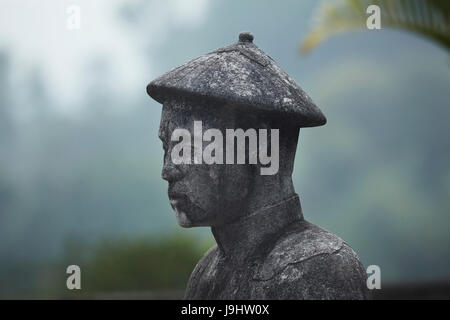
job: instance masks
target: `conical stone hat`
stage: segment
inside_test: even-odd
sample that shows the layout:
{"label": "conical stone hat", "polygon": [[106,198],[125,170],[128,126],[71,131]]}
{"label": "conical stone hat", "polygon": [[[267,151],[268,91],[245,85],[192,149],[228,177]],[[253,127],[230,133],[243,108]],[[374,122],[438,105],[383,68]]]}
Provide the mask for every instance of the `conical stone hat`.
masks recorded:
{"label": "conical stone hat", "polygon": [[327,121],[320,109],[316,106],[308,95],[276,64],[274,60],[253,44],[253,36],[246,32],[239,35],[239,41],[226,47],[221,48],[192,60],[172,70],[152,81],[147,87],[148,94],[158,102],[163,103],[168,99],[178,96],[185,96],[209,98],[220,100],[231,104],[249,108],[242,108],[243,112],[248,112],[252,110],[258,110],[279,113],[289,117],[300,127],[310,127],[324,125]]}

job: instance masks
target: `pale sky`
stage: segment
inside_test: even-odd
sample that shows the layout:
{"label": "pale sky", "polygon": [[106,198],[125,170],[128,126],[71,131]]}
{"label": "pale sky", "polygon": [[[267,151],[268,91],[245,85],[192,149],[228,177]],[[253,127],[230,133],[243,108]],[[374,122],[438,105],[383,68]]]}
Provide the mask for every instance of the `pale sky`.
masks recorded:
{"label": "pale sky", "polygon": [[[82,105],[83,92],[86,81],[86,63],[95,58],[106,58],[111,67],[111,78],[121,80],[108,82],[121,98],[136,96],[142,90],[143,84],[157,74],[147,74],[151,67],[151,57],[142,46],[145,42],[137,39],[132,27],[120,18],[119,9],[125,5],[140,4],[135,0],[74,0],[70,1],[64,0],[43,1],[33,0],[2,0],[0,14],[0,49],[6,49],[12,57],[13,73],[13,81],[19,85],[28,74],[31,67],[37,66],[44,76],[51,96],[64,112],[76,112]],[[156,44],[166,39],[172,26],[190,27],[202,24],[208,12],[208,0],[181,0],[163,1],[159,0],[152,3],[147,13],[146,30],[147,38]],[[65,11],[72,5],[78,5],[81,10],[81,29],[72,31],[66,27],[69,14]]]}

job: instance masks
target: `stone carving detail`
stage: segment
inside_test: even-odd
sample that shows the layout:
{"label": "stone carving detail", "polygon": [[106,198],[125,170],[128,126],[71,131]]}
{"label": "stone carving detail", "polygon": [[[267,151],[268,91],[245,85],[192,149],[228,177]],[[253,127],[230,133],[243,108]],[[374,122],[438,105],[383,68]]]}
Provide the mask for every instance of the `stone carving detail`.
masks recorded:
{"label": "stone carving detail", "polygon": [[[151,82],[147,87],[148,94],[163,105],[159,134],[165,150],[162,178],[169,182],[168,194],[179,224],[184,227],[209,226],[218,244],[206,253],[192,272],[185,294],[185,299],[365,299],[369,297],[366,285],[366,273],[356,254],[341,238],[304,220],[299,198],[295,192],[291,178],[300,128],[318,126],[326,124],[326,118],[305,92],[267,55],[253,44],[253,36],[249,33],[240,33],[238,42],[200,57],[172,70]],[[178,128],[185,128],[195,140],[194,121],[202,121],[203,129],[216,129],[224,131],[230,129],[279,129],[279,170],[274,175],[260,175],[260,164],[174,164],[171,159],[171,153],[177,141],[172,141],[172,132]],[[246,144],[246,151],[251,151]]]}

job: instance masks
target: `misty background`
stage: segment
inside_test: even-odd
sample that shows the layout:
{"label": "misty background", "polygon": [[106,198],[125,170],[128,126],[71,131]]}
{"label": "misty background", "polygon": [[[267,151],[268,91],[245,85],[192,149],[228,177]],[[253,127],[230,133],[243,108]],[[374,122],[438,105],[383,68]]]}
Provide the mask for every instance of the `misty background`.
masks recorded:
{"label": "misty background", "polygon": [[[301,129],[293,179],[306,219],[338,235],[351,245],[366,267],[373,264],[380,266],[382,283],[450,280],[450,146],[448,140],[450,133],[450,59],[445,50],[417,36],[387,29],[347,33],[330,39],[306,56],[300,54],[299,47],[318,5],[317,1],[210,1],[76,0],[68,1],[2,0],[0,4],[0,297],[22,297],[43,298],[65,296],[66,265],[79,264],[82,271],[82,289],[77,295],[94,292],[183,290],[187,277],[203,253],[214,241],[207,228],[182,229],[177,224],[166,194],[167,184],[161,178],[163,151],[157,135],[162,106],[146,95],[145,86],[155,77],[191,59],[236,41],[240,31],[251,31],[255,37],[254,43],[273,58],[312,98],[329,120],[325,127]],[[67,29],[67,7],[74,4],[81,8],[81,29]]]}

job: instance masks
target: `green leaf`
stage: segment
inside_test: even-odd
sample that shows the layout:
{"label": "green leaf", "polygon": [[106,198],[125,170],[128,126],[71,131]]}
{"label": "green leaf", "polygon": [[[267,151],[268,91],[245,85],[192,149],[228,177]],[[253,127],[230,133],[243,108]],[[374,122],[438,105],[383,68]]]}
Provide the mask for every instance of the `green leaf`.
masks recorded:
{"label": "green leaf", "polygon": [[320,7],[317,13],[314,17],[314,25],[301,44],[301,51],[305,53],[309,52],[331,36],[351,30],[367,30],[366,23],[367,15],[366,10],[369,5],[374,4],[379,6],[381,10],[381,27],[403,30],[422,36],[445,48],[446,50],[450,50],[450,26],[449,22],[450,12],[450,1],[442,0],[336,0],[323,3]]}

